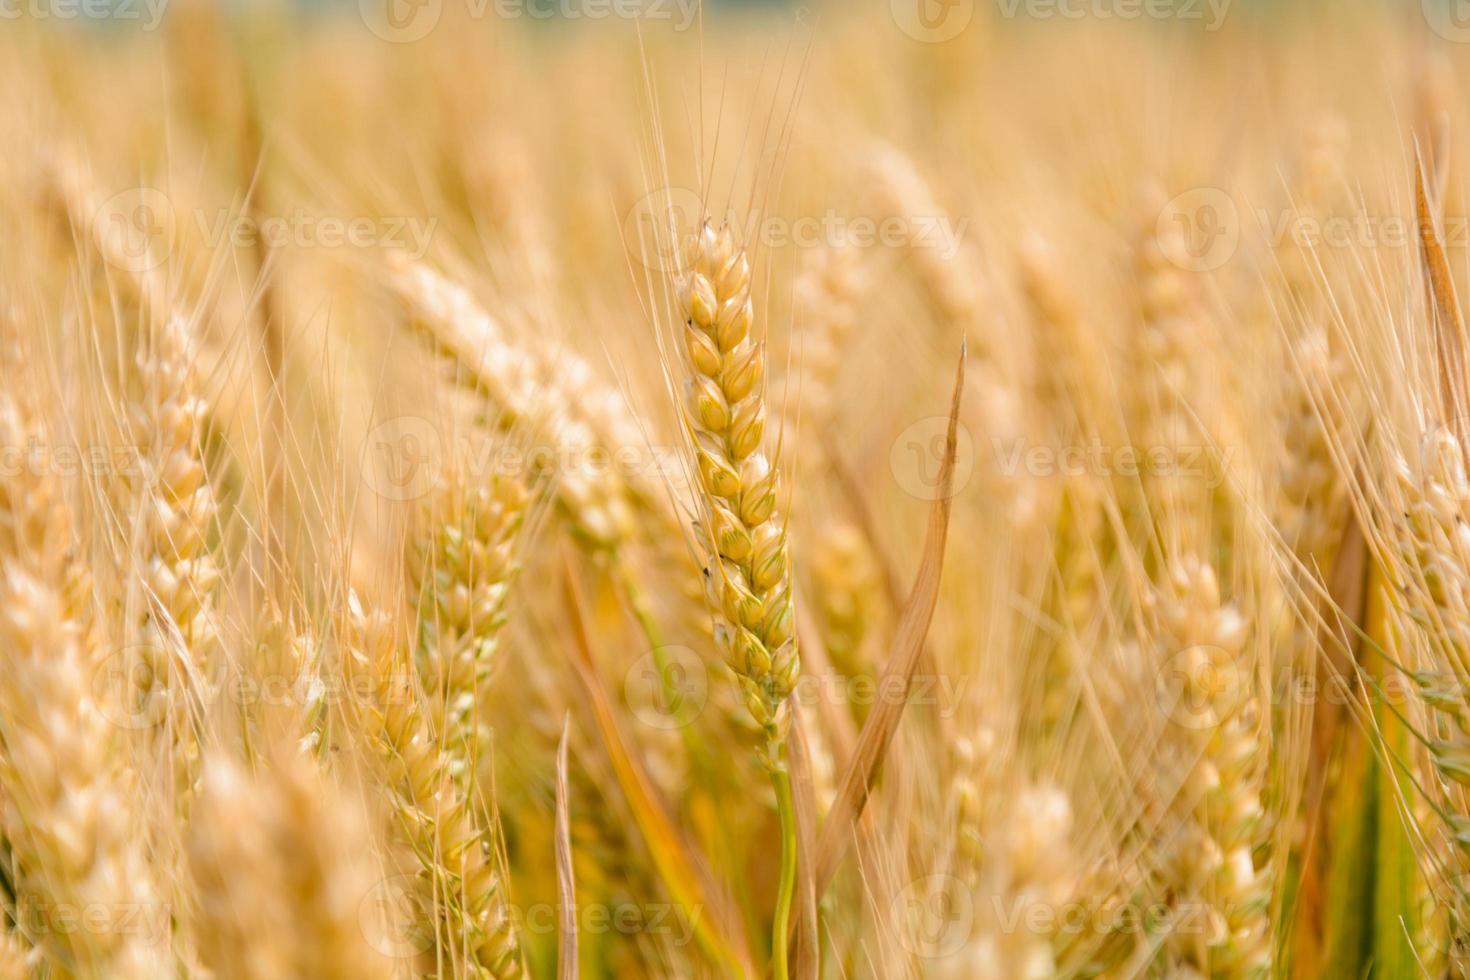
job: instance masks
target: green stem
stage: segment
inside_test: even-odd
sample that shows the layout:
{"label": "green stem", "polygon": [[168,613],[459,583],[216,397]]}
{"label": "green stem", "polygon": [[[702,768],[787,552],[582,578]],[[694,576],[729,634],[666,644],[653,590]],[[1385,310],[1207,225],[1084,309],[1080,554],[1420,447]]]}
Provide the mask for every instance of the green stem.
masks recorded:
{"label": "green stem", "polygon": [[785,765],[773,750],[771,778],[776,793],[781,831],[781,860],[779,884],[773,926],[772,953],[774,980],[788,980],[788,943],[789,923],[796,881],[797,849],[794,802],[790,774]]}

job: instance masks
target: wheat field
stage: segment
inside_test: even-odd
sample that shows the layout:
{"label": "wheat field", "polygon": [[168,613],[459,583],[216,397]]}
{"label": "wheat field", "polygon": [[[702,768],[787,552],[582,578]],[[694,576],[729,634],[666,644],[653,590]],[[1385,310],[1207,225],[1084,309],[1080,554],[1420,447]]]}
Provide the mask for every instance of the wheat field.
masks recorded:
{"label": "wheat field", "polygon": [[1470,977],[1470,341],[1459,293],[1470,288],[1470,25],[1457,0],[1268,3],[1224,0],[909,0],[707,3],[690,0],[388,0],[311,4],[198,0],[0,0],[0,978],[982,978]]}

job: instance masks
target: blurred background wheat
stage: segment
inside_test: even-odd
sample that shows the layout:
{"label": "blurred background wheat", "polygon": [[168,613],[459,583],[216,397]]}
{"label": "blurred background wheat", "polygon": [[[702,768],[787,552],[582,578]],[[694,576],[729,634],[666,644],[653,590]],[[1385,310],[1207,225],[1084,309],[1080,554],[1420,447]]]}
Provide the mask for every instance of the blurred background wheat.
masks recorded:
{"label": "blurred background wheat", "polygon": [[688,977],[1467,977],[1470,969],[1470,348],[1464,322],[1470,5],[1222,0],[922,0],[697,5],[693,0],[364,0],[357,4],[214,3],[209,0],[0,0],[0,806],[0,976],[53,978]]}

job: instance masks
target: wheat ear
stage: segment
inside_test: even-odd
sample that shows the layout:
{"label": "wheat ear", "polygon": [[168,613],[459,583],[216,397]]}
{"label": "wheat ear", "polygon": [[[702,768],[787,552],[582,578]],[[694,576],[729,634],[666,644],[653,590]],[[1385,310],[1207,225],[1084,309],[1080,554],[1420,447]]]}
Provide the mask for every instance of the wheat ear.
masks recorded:
{"label": "wheat ear", "polygon": [[[465,290],[427,268],[396,253],[390,267],[390,285],[414,323],[460,366],[469,372],[478,390],[498,413],[497,422],[501,427],[524,425],[573,464],[552,472],[558,506],[578,538],[595,549],[614,549],[628,537],[633,526],[625,486],[612,468],[587,465],[599,453],[596,431],[572,411],[582,394],[550,382],[540,360],[510,340],[498,322]],[[532,462],[543,463],[539,452]]]}
{"label": "wheat ear", "polygon": [[467,776],[489,739],[475,715],[477,699],[489,676],[505,617],[506,600],[519,566],[520,531],[525,521],[528,496],[521,482],[495,475],[488,482],[472,485],[454,478],[432,507],[430,528],[413,561],[421,597],[419,665],[425,687],[435,695],[434,706],[441,712],[435,721],[453,765]]}
{"label": "wheat ear", "polygon": [[761,384],[764,370],[763,348],[751,337],[753,313],[749,262],[727,229],[717,233],[707,222],[696,240],[692,268],[681,285],[680,298],[689,375],[685,416],[693,443],[705,513],[709,566],[706,573],[710,604],[716,616],[716,636],[742,688],[747,709],[767,734],[766,763],[775,768],[788,719],[786,704],[801,669],[795,639],[786,527],[777,512],[779,475],[762,451],[766,413]]}
{"label": "wheat ear", "polygon": [[812,552],[813,597],[823,625],[823,637],[833,664],[849,676],[861,674],[873,666],[864,659],[862,648],[882,604],[880,572],[866,539],[859,529],[849,523],[837,523],[823,529],[816,538]]}
{"label": "wheat ear", "polygon": [[354,595],[350,601],[343,669],[356,699],[351,706],[350,724],[379,762],[379,770],[389,792],[397,837],[411,850],[417,866],[416,919],[423,937],[464,958],[464,967],[476,976],[505,980],[522,974],[521,959],[507,905],[494,834],[480,826],[473,809],[475,802],[461,792],[420,709],[409,659],[401,649],[386,614],[365,612]]}
{"label": "wheat ear", "polygon": [[204,767],[200,804],[191,823],[187,855],[198,904],[193,923],[201,958],[217,980],[272,980],[279,977],[310,977],[330,980],[388,980],[388,960],[368,946],[361,922],[363,903],[373,892],[374,878],[368,859],[373,843],[364,820],[342,795],[300,759],[284,759],[284,765],[251,779],[228,757],[209,757]]}
{"label": "wheat ear", "polygon": [[[1464,518],[1466,494],[1470,489],[1461,441],[1447,426],[1437,426],[1424,435],[1420,471],[1399,460],[1396,470],[1397,503],[1405,518],[1394,525],[1397,546],[1392,565],[1396,589],[1405,596],[1395,624],[1406,649],[1416,651],[1410,666],[1429,763],[1424,785],[1433,790],[1434,835],[1429,836],[1431,869],[1442,881],[1439,898],[1447,913],[1456,950],[1463,950],[1470,935],[1470,891],[1465,873],[1470,872],[1470,767],[1470,713],[1465,692],[1470,685],[1470,563],[1470,529]],[[1455,968],[1464,972],[1463,960]]]}
{"label": "wheat ear", "polygon": [[1179,778],[1175,803],[1177,822],[1165,848],[1162,873],[1175,900],[1200,902],[1208,913],[1210,930],[1203,935],[1175,936],[1175,953],[1193,968],[1215,978],[1260,978],[1270,975],[1269,884],[1254,855],[1263,837],[1261,719],[1249,646],[1251,626],[1234,604],[1223,601],[1213,568],[1190,557],[1171,564],[1164,589],[1154,592],[1153,603],[1159,625],[1158,648],[1163,676],[1176,686],[1163,751]]}
{"label": "wheat ear", "polygon": [[137,353],[137,394],[128,405],[128,428],[139,455],[137,471],[129,475],[127,546],[140,573],[142,592],[133,641],[150,670],[144,691],[140,692],[148,710],[167,721],[165,729],[171,739],[180,802],[186,805],[197,771],[198,741],[189,705],[199,686],[208,684],[218,657],[219,639],[212,598],[221,576],[208,542],[217,516],[217,503],[205,471],[201,441],[206,405],[199,395],[193,364],[192,332],[181,317],[167,317],[155,332],[150,348]]}
{"label": "wheat ear", "polygon": [[856,301],[865,284],[856,252],[852,247],[829,247],[814,252],[796,285],[796,301],[806,327],[806,337],[802,350],[802,391],[810,425],[820,435],[829,429],[835,417],[834,391],[838,375],[853,339],[857,316]]}
{"label": "wheat ear", "polygon": [[[132,835],[129,781],[117,750],[119,730],[108,717],[95,683],[108,667],[89,611],[90,591],[62,488],[54,474],[25,467],[0,482],[0,527],[6,532],[0,544],[0,659],[8,679],[0,688],[0,820],[16,866],[18,924],[45,952],[54,976],[148,978],[165,975],[165,936],[150,936],[128,923],[158,924],[163,906],[153,891],[143,856]],[[15,398],[0,394],[0,427],[8,445],[22,445],[41,432]],[[77,929],[53,916],[87,914],[87,928]]]}

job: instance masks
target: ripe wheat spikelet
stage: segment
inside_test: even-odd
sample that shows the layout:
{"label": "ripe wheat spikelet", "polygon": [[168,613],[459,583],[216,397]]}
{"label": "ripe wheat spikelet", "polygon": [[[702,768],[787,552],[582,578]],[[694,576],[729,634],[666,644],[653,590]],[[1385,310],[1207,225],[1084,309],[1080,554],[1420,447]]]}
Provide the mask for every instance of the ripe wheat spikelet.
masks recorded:
{"label": "ripe wheat spikelet", "polygon": [[1059,931],[1057,922],[1033,922],[1025,913],[1031,908],[1060,909],[1071,899],[1075,886],[1074,861],[1071,851],[1073,812],[1067,794],[1056,786],[1041,784],[1009,789],[982,824],[989,847],[979,884],[982,893],[993,898],[992,906],[977,911],[979,921],[961,951],[943,962],[937,976],[981,980],[1041,980],[1059,975],[1052,934]]}
{"label": "ripe wheat spikelet", "polygon": [[163,320],[148,349],[137,352],[137,393],[127,407],[128,432],[139,453],[139,469],[127,479],[125,546],[139,571],[138,610],[131,641],[144,659],[148,673],[141,695],[145,711],[157,711],[171,740],[181,801],[186,799],[196,773],[198,747],[190,701],[204,693],[219,658],[219,641],[212,597],[222,576],[209,545],[217,518],[217,503],[205,470],[201,441],[206,405],[199,395],[193,364],[190,328],[180,317]]}
{"label": "ripe wheat spikelet", "polygon": [[1263,838],[1261,717],[1250,649],[1250,626],[1235,605],[1223,601],[1213,568],[1190,557],[1172,563],[1164,587],[1153,595],[1158,625],[1158,662],[1172,688],[1162,751],[1179,779],[1173,802],[1178,823],[1163,831],[1161,872],[1167,893],[1184,902],[1203,902],[1210,928],[1203,934],[1175,937],[1174,953],[1193,969],[1213,978],[1267,977],[1271,966],[1268,882],[1256,864],[1255,851]]}
{"label": "ripe wheat spikelet", "polygon": [[321,743],[328,691],[321,675],[323,644],[315,637],[297,628],[290,617],[271,607],[255,644],[257,677],[267,691],[252,719],[259,733],[258,741],[264,746],[283,744],[307,753],[315,752]]}
{"label": "ripe wheat spikelet", "polygon": [[[0,482],[0,527],[8,532],[0,546],[0,651],[8,681],[0,689],[0,825],[12,855],[18,929],[43,951],[53,976],[143,978],[163,975],[166,949],[160,936],[151,947],[140,929],[124,929],[130,910],[156,923],[164,906],[155,895],[145,859],[130,822],[132,782],[118,749],[120,733],[95,687],[106,657],[90,608],[91,596],[71,516],[55,474],[23,467]],[[18,399],[0,394],[0,421],[8,445],[25,445],[19,434],[43,436]],[[99,928],[71,929],[60,917],[81,912],[102,920]]]}
{"label": "ripe wheat spikelet", "polygon": [[416,933],[430,950],[439,946],[473,975],[501,980],[522,975],[520,952],[513,930],[495,836],[476,819],[476,800],[464,795],[419,705],[411,656],[401,648],[389,618],[382,612],[366,612],[353,595],[345,628],[342,670],[355,700],[347,706],[347,721],[354,735],[375,758],[391,808],[396,837],[410,850],[416,863],[414,906]]}
{"label": "ripe wheat spikelet", "polygon": [[1188,441],[1191,427],[1184,401],[1197,381],[1191,354],[1199,347],[1207,326],[1202,317],[1199,287],[1189,272],[1175,264],[1174,256],[1183,254],[1184,233],[1173,224],[1159,224],[1147,219],[1163,210],[1166,193],[1157,185],[1146,188],[1140,212],[1145,216],[1134,244],[1134,262],[1138,285],[1142,330],[1140,341],[1141,376],[1147,380],[1138,411],[1139,438],[1146,447],[1179,447]]}
{"label": "ripe wheat spikelet", "polygon": [[1395,479],[1403,520],[1389,528],[1398,534],[1392,567],[1395,587],[1403,597],[1402,610],[1395,617],[1395,628],[1421,709],[1416,720],[1425,743],[1428,763],[1422,780],[1431,791],[1433,817],[1422,829],[1430,845],[1424,859],[1448,917],[1452,936],[1461,946],[1470,934],[1470,888],[1465,887],[1470,864],[1470,738],[1465,734],[1470,721],[1470,573],[1470,524],[1466,523],[1467,472],[1460,440],[1446,427],[1437,426],[1426,432],[1418,467],[1399,459]]}
{"label": "ripe wheat spikelet", "polygon": [[470,293],[424,266],[395,253],[390,264],[390,285],[416,324],[471,375],[475,385],[498,413],[497,423],[505,427],[523,424],[571,464],[554,472],[557,504],[579,537],[594,548],[614,548],[628,537],[632,521],[625,487],[612,469],[587,465],[597,454],[597,436],[587,424],[571,416],[579,394],[546,383],[546,375],[537,358],[510,340],[495,319],[476,302]]}
{"label": "ripe wheat spikelet", "polygon": [[944,215],[928,183],[908,156],[893,147],[880,147],[871,162],[880,209],[887,217],[902,220],[908,230],[904,248],[915,264],[917,277],[943,326],[956,325],[970,339],[975,360],[984,362],[993,346],[992,325],[986,318],[993,316],[994,304],[989,283],[970,243],[938,222]]}
{"label": "ripe wheat spikelet", "polygon": [[693,245],[692,265],[680,285],[679,298],[689,379],[684,415],[692,437],[704,508],[704,544],[708,547],[707,590],[716,617],[715,635],[741,686],[747,710],[767,734],[762,756],[768,766],[777,767],[789,717],[786,703],[799,674],[786,528],[777,511],[779,474],[761,450],[765,429],[763,386],[764,348],[750,336],[754,319],[749,260],[727,228],[718,232],[706,221]]}
{"label": "ripe wheat spikelet", "polygon": [[125,223],[109,224],[105,193],[94,183],[86,170],[74,160],[64,159],[52,163],[44,169],[40,203],[52,211],[63,226],[63,231],[78,243],[86,242],[96,250],[106,274],[109,301],[120,301],[124,314],[139,324],[146,324],[166,316],[170,305],[163,267],[165,257],[152,237],[135,233],[138,229],[129,230]]}
{"label": "ripe wheat spikelet", "polygon": [[202,961],[221,980],[271,980],[278,977],[319,977],[328,980],[387,980],[390,960],[369,946],[363,927],[363,907],[373,894],[374,876],[366,858],[373,844],[365,823],[344,797],[298,759],[250,779],[228,756],[206,757],[200,804],[190,830],[188,852],[191,874],[196,883],[198,911],[193,924]]}
{"label": "ripe wheat spikelet", "polygon": [[0,932],[0,980],[25,980],[30,974],[28,967],[28,957],[17,938],[17,934],[7,925],[3,932]]}
{"label": "ripe wheat spikelet", "polygon": [[865,286],[863,273],[856,250],[850,247],[834,246],[814,251],[796,284],[796,300],[807,331],[802,350],[802,394],[808,416],[807,422],[820,437],[830,428],[835,416],[835,387],[857,324],[857,302]]}
{"label": "ripe wheat spikelet", "polygon": [[1297,369],[1283,379],[1282,412],[1281,513],[1278,519],[1283,539],[1307,566],[1330,567],[1334,542],[1340,537],[1346,489],[1334,459],[1335,445],[1344,439],[1345,418],[1333,392],[1343,390],[1348,367],[1333,349],[1328,333],[1320,329],[1308,329],[1292,341],[1292,359]]}
{"label": "ripe wheat spikelet", "polygon": [[[1295,162],[1290,216],[1297,220],[1319,223],[1334,217],[1344,208],[1349,186],[1344,165],[1349,152],[1350,135],[1343,120],[1333,114],[1325,114],[1310,126]],[[1313,237],[1290,234],[1282,237],[1275,250],[1281,281],[1289,298],[1309,316],[1319,313],[1326,295],[1322,287],[1322,264],[1327,252],[1312,247]]]}
{"label": "ripe wheat spikelet", "polygon": [[863,657],[862,649],[881,605],[879,572],[871,549],[861,531],[849,523],[836,523],[823,529],[812,544],[813,598],[823,622],[826,648],[835,666],[849,676],[863,673],[872,667]]}
{"label": "ripe wheat spikelet", "polygon": [[520,481],[494,474],[487,482],[472,484],[452,476],[433,504],[428,531],[412,561],[420,598],[419,669],[436,715],[434,723],[453,766],[464,780],[488,744],[488,732],[476,714],[477,698],[485,686],[494,663],[508,595],[519,568],[520,531],[525,522],[529,496]]}

